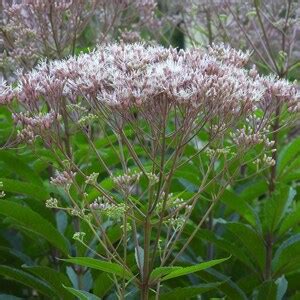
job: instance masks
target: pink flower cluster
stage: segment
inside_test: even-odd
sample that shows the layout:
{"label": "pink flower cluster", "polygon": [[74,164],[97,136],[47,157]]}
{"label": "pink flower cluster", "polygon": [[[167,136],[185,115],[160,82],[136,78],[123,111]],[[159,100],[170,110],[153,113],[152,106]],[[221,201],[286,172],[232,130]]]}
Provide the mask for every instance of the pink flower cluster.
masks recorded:
{"label": "pink flower cluster", "polygon": [[[64,96],[73,104],[78,97],[83,97],[94,107],[103,106],[123,110],[127,108],[156,105],[161,100],[165,101],[170,105],[181,105],[191,108],[205,111],[209,110],[217,114],[226,113],[236,115],[252,111],[257,108],[257,103],[263,99],[270,101],[275,97],[285,102],[294,109],[299,96],[295,87],[286,81],[271,77],[249,76],[249,72],[241,67],[247,60],[248,55],[222,45],[215,46],[206,51],[202,49],[191,49],[179,52],[175,49],[168,49],[158,46],[146,46],[142,44],[131,44],[125,45],[109,44],[90,53],[62,60],[41,63],[38,67],[31,72],[21,76],[19,85],[15,91],[17,99],[35,108],[42,97],[55,112]],[[11,94],[11,88],[2,88],[2,98],[9,99]]]}
{"label": "pink flower cluster", "polygon": [[7,104],[8,104],[12,101],[15,96],[15,93],[11,87],[5,82],[0,82],[0,105]]}
{"label": "pink flower cluster", "polygon": [[[249,53],[240,52],[222,45],[216,45],[207,50],[201,49],[190,49],[185,51],[157,46],[146,46],[142,44],[107,44],[90,53],[48,63],[44,62],[31,72],[21,76],[18,85],[14,90],[6,86],[1,88],[0,99],[11,100],[12,92],[22,105],[33,114],[39,114],[41,107],[45,102],[55,116],[62,114],[67,104],[73,105],[83,101],[85,106],[95,115],[101,114],[108,119],[117,114],[126,121],[132,109],[139,111],[146,120],[153,124],[173,111],[178,109],[186,126],[193,126],[193,122],[197,120],[218,120],[215,126],[222,127],[238,122],[241,118],[251,120],[246,125],[248,134],[255,136],[256,140],[260,141],[259,132],[264,126],[264,120],[257,120],[253,123],[250,118],[259,109],[265,110],[267,116],[271,116],[279,104],[284,105],[292,112],[299,111],[299,93],[294,85],[284,80],[279,80],[274,77],[267,77],[259,76],[253,69],[249,71],[241,67],[246,63]],[[21,120],[27,127],[28,119],[15,115],[16,120]]]}
{"label": "pink flower cluster", "polygon": [[73,183],[73,180],[76,174],[76,173],[69,171],[70,172],[64,171],[60,172],[56,172],[56,173],[55,177],[51,177],[50,179],[51,179],[50,183],[57,186],[61,186],[65,187],[68,186]]}
{"label": "pink flower cluster", "polygon": [[19,113],[13,114],[13,119],[16,125],[21,125],[23,129],[18,132],[18,138],[23,141],[30,143],[34,142],[35,138],[40,135],[41,137],[46,132],[52,127],[53,123],[59,119],[59,117],[54,111],[44,114],[40,113],[36,115],[30,116],[28,112],[26,113]]}

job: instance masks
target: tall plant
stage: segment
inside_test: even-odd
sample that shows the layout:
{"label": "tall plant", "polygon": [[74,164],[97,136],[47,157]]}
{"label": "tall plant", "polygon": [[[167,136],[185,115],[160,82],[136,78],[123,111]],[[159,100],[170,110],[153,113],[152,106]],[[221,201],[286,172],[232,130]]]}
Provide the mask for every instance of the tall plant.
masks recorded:
{"label": "tall plant", "polygon": [[[67,211],[74,220],[75,227],[74,239],[87,248],[86,257],[74,257],[65,261],[85,267],[95,268],[112,274],[116,292],[122,300],[132,286],[140,292],[142,299],[148,299],[153,292],[158,300],[160,294],[168,291],[167,280],[202,270],[225,260],[220,259],[183,267],[182,258],[191,242],[224,192],[230,188],[239,173],[241,165],[254,163],[262,169],[273,165],[274,142],[269,139],[272,128],[268,127],[277,111],[273,101],[280,102],[286,114],[298,111],[297,92],[294,86],[283,80],[259,76],[255,70],[248,71],[243,68],[250,55],[220,45],[205,49],[194,49],[183,51],[146,46],[141,44],[123,45],[112,44],[100,48],[88,54],[84,54],[64,60],[41,64],[31,72],[20,77],[16,89],[5,85],[1,87],[0,101],[12,109],[15,124],[22,127],[18,131],[18,140],[33,145],[41,145],[52,153],[57,171],[50,181],[55,188],[52,197],[46,201],[47,207]],[[199,180],[194,189],[178,189],[177,182],[187,169],[192,169]],[[202,205],[209,207],[197,219],[197,225],[186,240],[182,241],[191,216]],[[96,155],[98,166],[90,168],[89,153]],[[76,148],[75,136],[87,142],[83,149]],[[122,232],[120,239],[114,240],[114,229]],[[13,101],[16,97],[20,110],[16,112]]]}

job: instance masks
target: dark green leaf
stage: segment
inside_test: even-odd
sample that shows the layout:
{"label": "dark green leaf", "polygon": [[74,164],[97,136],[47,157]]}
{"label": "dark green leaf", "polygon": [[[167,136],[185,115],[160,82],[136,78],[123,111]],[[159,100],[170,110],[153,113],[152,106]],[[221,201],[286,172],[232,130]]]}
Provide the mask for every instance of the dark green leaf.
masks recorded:
{"label": "dark green leaf", "polygon": [[297,224],[300,223],[300,203],[297,203],[297,205],[283,220],[280,226],[278,234],[281,235],[288,231],[290,229]]}
{"label": "dark green leaf", "polygon": [[265,263],[265,248],[264,241],[260,235],[256,232],[249,226],[241,223],[227,223],[224,227],[228,228],[231,233],[233,233],[233,241],[236,240],[237,248],[239,243],[245,250],[245,252],[248,256],[250,258],[263,270]]}
{"label": "dark green leaf", "polygon": [[286,167],[290,164],[293,159],[297,158],[298,154],[299,156],[300,148],[300,138],[296,138],[289,144],[283,148],[279,155],[277,165],[277,170],[278,174],[282,173]]}
{"label": "dark green leaf", "polygon": [[243,198],[228,190],[225,190],[221,198],[221,201],[227,205],[233,210],[238,213],[253,226],[255,226],[257,217],[256,216],[254,211],[252,208]]}
{"label": "dark green leaf", "polygon": [[206,292],[217,288],[220,284],[221,283],[209,283],[207,284],[201,284],[193,286],[188,287],[176,288],[169,292],[164,293],[160,294],[159,300],[176,300],[189,299],[193,297],[198,296]]}
{"label": "dark green leaf", "polygon": [[16,174],[25,180],[35,184],[38,185],[43,185],[43,181],[41,179],[38,174],[37,174],[25,163],[20,159],[17,157],[16,153],[9,153],[8,151],[0,150],[0,161],[4,162],[7,168],[11,170]]}
{"label": "dark green leaf", "polygon": [[279,224],[286,214],[297,192],[291,187],[284,185],[280,185],[278,189],[273,193],[271,198],[266,199],[264,207],[264,223],[266,230],[270,232],[274,232]]}
{"label": "dark green leaf", "polygon": [[70,285],[70,282],[66,275],[62,273],[48,267],[38,266],[23,266],[24,268],[36,276],[47,282],[47,284],[53,288],[56,292],[59,295],[65,299],[73,299],[69,292],[66,291],[63,287],[63,285]]}
{"label": "dark green leaf", "polygon": [[212,283],[218,281],[222,281],[221,285],[217,287],[219,291],[220,291],[230,299],[239,300],[247,300],[248,298],[243,290],[229,277],[219,272],[212,268],[208,269],[203,271],[204,272],[199,272],[198,275],[201,279],[209,283]]}
{"label": "dark green leaf", "polygon": [[0,275],[23,284],[37,290],[43,294],[47,296],[55,296],[55,294],[51,287],[45,283],[41,280],[21,270],[16,269],[9,266],[1,265],[0,266]]}
{"label": "dark green leaf", "polygon": [[102,272],[94,281],[93,290],[94,294],[100,297],[104,297],[108,292],[114,285],[114,282],[112,277],[113,276],[108,273]]}
{"label": "dark green leaf", "polygon": [[45,200],[49,198],[49,195],[47,191],[43,187],[29,183],[17,180],[2,178],[0,180],[3,184],[3,187],[0,189],[6,192],[16,193],[18,194],[27,195],[32,197],[38,200]]}
{"label": "dark green leaf", "polygon": [[17,203],[5,200],[0,200],[0,213],[15,220],[20,225],[26,229],[37,234],[41,236],[57,248],[61,250],[64,254],[68,254],[68,248],[66,240],[54,227],[53,225],[43,218],[37,213],[31,210],[29,207],[23,206]]}
{"label": "dark green leaf", "polygon": [[272,266],[275,274],[278,276],[282,274],[294,271],[297,271],[300,266],[300,234],[296,234],[283,242],[279,247],[276,252],[274,258],[272,262]]}

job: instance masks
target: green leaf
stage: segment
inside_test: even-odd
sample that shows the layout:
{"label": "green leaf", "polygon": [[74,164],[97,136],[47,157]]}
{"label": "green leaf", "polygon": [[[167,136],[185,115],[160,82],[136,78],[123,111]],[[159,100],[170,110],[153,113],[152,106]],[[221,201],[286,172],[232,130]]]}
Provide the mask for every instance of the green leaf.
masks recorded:
{"label": "green leaf", "polygon": [[300,152],[300,138],[296,138],[286,146],[283,148],[279,155],[277,165],[277,170],[278,174],[279,174],[283,173],[285,168],[296,158],[297,158]]}
{"label": "green leaf", "polygon": [[228,299],[241,300],[247,300],[248,298],[245,293],[240,287],[240,286],[233,281],[230,277],[226,276],[223,274],[212,268],[205,270],[204,271],[197,274],[201,279],[209,283],[212,283],[218,281],[222,281],[221,285],[217,287],[219,291],[220,291],[225,295],[226,295]]}
{"label": "green leaf", "polygon": [[297,192],[291,187],[284,185],[280,185],[278,189],[273,193],[271,198],[266,200],[264,206],[264,224],[267,231],[274,232],[279,224],[286,214]]}
{"label": "green leaf", "polygon": [[7,168],[8,168],[16,174],[25,180],[29,181],[37,185],[43,185],[43,182],[39,176],[39,175],[34,172],[34,170],[29,167],[28,164],[24,163],[22,160],[17,157],[17,153],[9,153],[8,151],[0,150],[0,161],[4,162]]}
{"label": "green leaf", "polygon": [[41,280],[21,270],[10,267],[11,266],[0,265],[0,275],[30,287],[37,290],[41,293],[47,296],[56,296],[54,292],[49,285],[48,285]]}
{"label": "green leaf", "polygon": [[133,277],[133,274],[125,269],[121,265],[114,263],[99,260],[87,257],[73,257],[75,258],[63,259],[63,260],[69,263],[71,263],[102,271],[109,273],[111,273],[121,277],[124,277],[129,280]]}
{"label": "green leaf", "polygon": [[272,267],[274,271],[274,273],[278,276],[282,274],[288,273],[290,272],[297,271],[300,266],[300,234],[297,234],[290,237],[290,238],[286,240],[280,245],[275,254],[272,263]]}
{"label": "green leaf", "polygon": [[156,268],[151,272],[150,276],[150,280],[155,280],[160,278],[168,274],[173,271],[178,270],[183,268],[179,266],[180,267],[160,267]]}
{"label": "green leaf", "polygon": [[64,284],[63,287],[75,296],[80,300],[100,300],[102,299],[88,292],[80,290],[75,289],[70,287],[66,287]]}
{"label": "green leaf", "polygon": [[209,283],[207,284],[201,284],[193,286],[186,287],[176,288],[169,292],[160,294],[159,300],[176,300],[189,299],[193,297],[198,296],[206,292],[217,288],[221,283]]}
{"label": "green leaf", "polygon": [[230,190],[225,190],[223,194],[222,193],[221,201],[227,205],[233,210],[237,212],[254,227],[256,224],[256,219],[257,219],[254,211],[250,205],[241,197],[240,197],[233,192],[229,191]]}
{"label": "green leaf", "polygon": [[40,266],[23,266],[23,269],[24,268],[36,276],[42,279],[56,291],[56,293],[65,299],[73,299],[69,292],[68,292],[64,289],[63,285],[71,285],[70,281],[66,275],[62,273],[48,267]]}
{"label": "green leaf", "polygon": [[268,189],[268,186],[265,180],[261,180],[263,181],[256,181],[248,185],[239,195],[240,199],[241,198],[246,202],[251,202],[256,199],[262,195],[264,195]]}
{"label": "green leaf", "polygon": [[[255,266],[251,260],[249,260],[249,257],[242,247],[237,247],[235,243],[230,241],[229,239],[226,239],[220,236],[217,236],[213,231],[204,229],[200,229],[195,237],[195,240],[198,240],[200,244],[203,240],[212,243],[220,249],[225,250],[225,251],[241,261],[243,263],[254,271],[255,271]],[[185,231],[189,234],[192,232],[192,227],[190,231],[188,224]]]}
{"label": "green leaf", "polygon": [[288,283],[284,276],[283,276],[274,281],[267,281],[265,282],[259,287],[257,295],[255,299],[258,300],[272,299],[277,300],[281,300],[283,299],[286,292],[287,291]]}
{"label": "green leaf", "polygon": [[25,229],[30,231],[41,236],[49,242],[58,249],[62,251],[65,255],[69,253],[66,239],[56,230],[54,226],[36,212],[32,211],[29,207],[23,206],[17,203],[5,200],[0,200],[0,214],[2,214],[13,219],[14,220]]}
{"label": "green leaf", "polygon": [[0,182],[2,182],[4,186],[0,189],[6,192],[8,192],[26,195],[30,196],[38,200],[45,200],[49,198],[49,195],[47,191],[43,187],[29,183],[17,180],[12,179],[0,178]]}
{"label": "green leaf", "polygon": [[294,226],[299,223],[300,223],[300,203],[297,203],[297,205],[283,220],[278,231],[279,235],[282,235]]}
{"label": "green leaf", "polygon": [[255,298],[255,300],[260,300],[273,299],[275,300],[276,298],[277,287],[274,281],[269,281],[265,282],[259,287],[257,295]]}
{"label": "green leaf", "polygon": [[180,269],[174,270],[169,273],[165,276],[163,277],[161,281],[165,281],[170,279],[178,277],[183,276],[197,272],[212,267],[225,261],[229,259],[229,257],[227,258],[213,260],[206,262],[201,263],[193,266],[187,267],[181,267]]}
{"label": "green leaf", "polygon": [[101,297],[104,297],[114,285],[114,282],[112,277],[109,273],[105,273],[103,272],[94,280],[93,287],[93,293]]}
{"label": "green leaf", "polygon": [[233,235],[233,242],[235,242],[237,246],[240,244],[244,249],[249,258],[259,266],[262,271],[265,265],[265,248],[264,241],[260,235],[249,226],[241,223],[237,223],[231,222],[233,223],[227,223],[224,225]]}

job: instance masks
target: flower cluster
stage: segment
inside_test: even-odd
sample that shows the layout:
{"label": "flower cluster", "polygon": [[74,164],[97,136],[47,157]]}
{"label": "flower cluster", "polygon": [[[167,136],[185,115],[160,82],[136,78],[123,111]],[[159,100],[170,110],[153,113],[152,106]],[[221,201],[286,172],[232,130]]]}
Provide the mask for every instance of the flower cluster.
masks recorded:
{"label": "flower cluster", "polygon": [[55,121],[56,121],[61,117],[53,111],[45,114],[39,113],[36,115],[30,116],[28,112],[24,113],[13,114],[13,120],[17,125],[21,125],[23,129],[17,133],[20,140],[25,141],[29,143],[32,143],[38,135],[42,136],[44,132],[49,130]]}
{"label": "flower cluster", "polygon": [[96,9],[97,0],[46,0],[25,0],[14,2],[5,0],[3,3],[3,14],[2,18],[3,26],[1,31],[6,47],[9,51],[10,55],[27,67],[30,62],[34,61],[40,56],[61,56],[66,48],[72,45],[74,41],[84,28]]}
{"label": "flower cluster", "polygon": [[99,175],[99,173],[97,173],[93,172],[93,173],[86,177],[85,183],[87,184],[96,185],[97,183],[97,179]]}
{"label": "flower cluster", "polygon": [[13,89],[5,82],[0,82],[0,106],[2,103],[2,105],[11,103],[15,95]]}
{"label": "flower cluster", "polygon": [[50,199],[46,200],[46,207],[49,208],[57,208],[58,206],[58,200],[55,198],[51,198],[53,197],[49,198]]}
{"label": "flower cluster", "polygon": [[128,194],[131,190],[132,186],[138,182],[142,174],[141,172],[131,172],[129,169],[128,172],[126,174],[112,177],[112,180],[117,187],[126,194]]}
{"label": "flower cluster", "polygon": [[123,203],[118,204],[110,203],[107,201],[102,197],[98,197],[94,202],[90,204],[90,209],[95,210],[99,210],[99,212],[114,220],[118,220],[122,218],[124,215],[126,211],[126,205]]}
{"label": "flower cluster", "polygon": [[58,172],[57,170],[55,177],[51,177],[50,183],[57,186],[68,187],[73,183],[74,178],[76,174],[76,173],[69,171],[71,172],[66,171]]}
{"label": "flower cluster", "polygon": [[[167,210],[172,211],[184,209],[188,211],[192,208],[191,207],[184,199],[174,196],[173,193],[171,193],[167,195],[165,206]],[[159,200],[158,204],[156,208],[156,212],[159,213],[161,212],[163,208],[163,204],[165,201],[165,193],[163,192],[159,198]]]}
{"label": "flower cluster", "polygon": [[78,241],[82,242],[86,234],[85,232],[75,232],[73,236],[74,241],[75,240],[79,240]]}
{"label": "flower cluster", "polygon": [[[136,41],[140,40],[138,31],[145,27],[153,29],[161,26],[159,19],[155,15],[157,1],[153,0],[114,0],[110,1],[96,0],[25,0],[17,1],[3,0],[0,5],[1,9],[0,18],[0,49],[6,49],[2,54],[0,51],[0,67],[7,65],[6,61],[12,62],[23,68],[28,69],[32,68],[40,58],[60,58],[75,52],[76,42],[85,28],[90,25],[94,28],[95,41],[102,42],[110,40],[115,28],[119,28],[121,39],[126,40]],[[138,16],[132,19],[132,15]],[[133,35],[129,36],[132,31]],[[126,28],[130,27],[130,31]]]}
{"label": "flower cluster", "polygon": [[[81,107],[88,108],[94,118],[101,114],[112,126],[117,127],[121,126],[119,120],[133,122],[131,110],[138,109],[142,117],[151,124],[156,124],[159,128],[161,119],[178,107],[183,112],[181,121],[187,132],[192,130],[196,119],[211,120],[212,127],[221,126],[215,124],[222,124],[222,129],[235,126],[242,118],[246,124],[247,130],[241,129],[235,134],[237,143],[251,144],[261,141],[259,131],[265,127],[264,121],[259,118],[253,122],[252,117],[259,108],[268,112],[268,117],[274,112],[278,104],[287,106],[291,112],[299,111],[299,95],[295,86],[286,81],[271,77],[253,76],[253,70],[248,71],[240,67],[246,63],[248,54],[220,45],[212,46],[207,52],[203,49],[191,49],[184,51],[178,51],[172,48],[168,49],[158,46],[148,46],[138,43],[125,45],[111,44],[101,47],[90,53],[48,63],[44,62],[31,72],[21,76],[19,85],[14,90],[6,86],[1,88],[0,99],[8,99],[13,92],[21,104],[30,111],[39,109],[40,103],[46,102],[48,107],[55,113],[50,113],[53,117],[59,115],[66,100],[68,107],[76,105],[84,99],[86,103]],[[32,123],[40,125],[40,120]],[[42,124],[46,121],[43,116]],[[52,122],[46,122],[48,126]]]}

